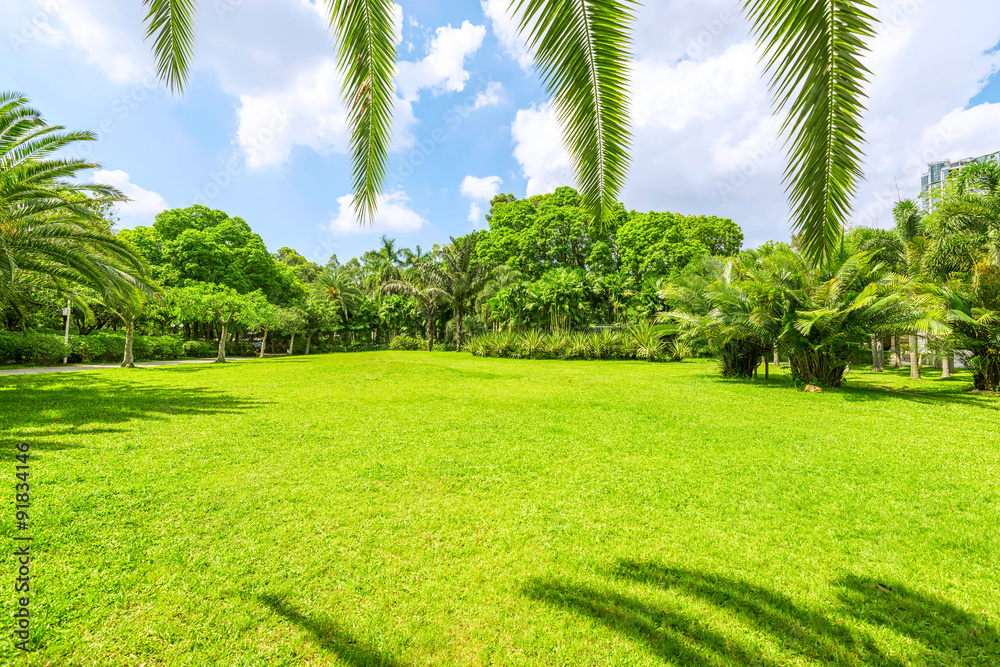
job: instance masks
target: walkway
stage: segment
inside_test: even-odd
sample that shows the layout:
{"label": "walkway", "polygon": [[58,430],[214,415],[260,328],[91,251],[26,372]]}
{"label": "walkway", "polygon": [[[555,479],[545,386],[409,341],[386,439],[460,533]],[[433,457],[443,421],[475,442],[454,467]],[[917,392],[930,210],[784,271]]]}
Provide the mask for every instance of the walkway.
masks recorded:
{"label": "walkway", "polygon": [[[120,368],[120,364],[108,364],[104,365],[77,365],[0,370],[0,376],[37,374],[110,369]],[[193,360],[181,360],[135,363],[136,367],[146,368],[164,366],[213,363],[215,359],[197,359]],[[228,357],[227,361],[246,361],[254,358]]]}

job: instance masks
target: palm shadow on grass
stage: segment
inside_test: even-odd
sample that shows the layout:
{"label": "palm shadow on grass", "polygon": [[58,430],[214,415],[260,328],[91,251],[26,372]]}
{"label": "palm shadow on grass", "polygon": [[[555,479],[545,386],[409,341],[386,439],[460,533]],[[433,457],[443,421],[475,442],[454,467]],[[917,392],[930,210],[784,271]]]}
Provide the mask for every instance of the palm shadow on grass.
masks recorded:
{"label": "palm shadow on grass", "polygon": [[380,653],[374,647],[362,643],[331,620],[307,615],[276,595],[265,595],[257,598],[265,605],[280,617],[309,633],[316,644],[325,651],[336,656],[345,663],[354,667],[404,667],[402,663]]}
{"label": "palm shadow on grass", "polygon": [[[85,446],[80,443],[129,430],[123,426],[134,421],[164,420],[187,415],[225,415],[252,409],[264,403],[235,397],[214,389],[199,387],[175,387],[149,384],[137,385],[106,374],[82,373],[68,377],[64,374],[25,376],[0,381],[0,388],[13,386],[13,390],[0,390],[0,437],[15,441],[24,440],[31,442],[34,449],[55,450]],[[66,442],[62,438],[71,438],[73,442]]]}
{"label": "palm shadow on grass", "polygon": [[[729,632],[714,626],[709,617],[697,615],[678,606],[657,605],[613,591],[549,580],[532,580],[523,591],[527,597],[571,610],[646,646],[652,653],[673,664],[698,666],[747,665],[777,667],[791,660],[804,660],[837,667],[903,667],[904,663],[880,649],[872,633],[854,628],[833,616],[799,606],[787,596],[758,585],[718,575],[648,563],[621,561],[611,573],[613,578],[679,594],[700,605],[711,605],[733,620]],[[899,586],[881,585],[873,579],[853,577],[834,583],[847,615],[866,626],[883,626],[918,642],[928,664],[966,664],[966,656],[982,656],[980,664],[1000,664],[1000,638],[994,628],[942,600],[931,598]],[[785,651],[786,658],[769,657],[738,638],[742,635],[760,639]]]}

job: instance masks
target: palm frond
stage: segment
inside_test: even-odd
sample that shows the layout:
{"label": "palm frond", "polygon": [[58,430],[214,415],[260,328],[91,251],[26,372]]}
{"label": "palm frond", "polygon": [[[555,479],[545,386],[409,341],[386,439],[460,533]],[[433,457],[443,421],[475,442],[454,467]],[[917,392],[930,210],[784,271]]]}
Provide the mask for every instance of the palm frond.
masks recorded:
{"label": "palm frond", "polygon": [[194,28],[197,0],[143,0],[143,5],[149,9],[145,18],[146,28],[146,39],[153,38],[153,48],[157,63],[158,76],[175,92],[182,92],[189,76],[190,63],[194,52]]}
{"label": "palm frond", "polygon": [[869,71],[860,60],[868,50],[867,41],[872,38],[875,19],[867,12],[874,7],[865,0],[745,0],[744,6],[761,47],[776,107],[788,114],[782,129],[788,140],[790,162],[785,173],[793,216],[793,226],[805,254],[816,264],[831,261],[840,243],[858,183],[862,176],[861,168],[863,135],[861,120],[865,95],[862,89]]}
{"label": "palm frond", "polygon": [[594,223],[601,227],[611,213],[625,182],[630,161],[629,152],[630,140],[628,83],[631,41],[630,30],[635,3],[631,0],[515,0],[512,5],[520,19],[520,31],[535,54],[536,68],[552,99],[557,116],[563,128],[565,142],[575,164],[582,200]]}
{"label": "palm frond", "polygon": [[363,223],[373,223],[385,179],[395,95],[396,48],[393,17],[394,7],[392,0],[328,0],[332,26],[338,43],[338,65],[343,76],[342,92],[347,106],[351,135],[356,213]]}

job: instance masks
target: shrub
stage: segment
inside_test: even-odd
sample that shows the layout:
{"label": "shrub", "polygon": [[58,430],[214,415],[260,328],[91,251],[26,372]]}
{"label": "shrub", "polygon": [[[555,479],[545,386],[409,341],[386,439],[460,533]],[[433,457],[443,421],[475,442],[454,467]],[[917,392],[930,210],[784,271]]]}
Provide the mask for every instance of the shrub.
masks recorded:
{"label": "shrub", "polygon": [[184,356],[194,358],[209,358],[217,356],[217,346],[216,344],[203,341],[192,340],[183,342],[182,349]]}
{"label": "shrub", "polygon": [[71,347],[66,345],[61,335],[30,332],[25,333],[17,332],[0,332],[0,363],[22,363],[38,365],[52,365],[71,355]]}
{"label": "shrub", "polygon": [[501,332],[489,333],[473,338],[466,347],[474,356],[511,358],[588,360],[595,359],[643,359],[649,361],[662,361],[666,359],[678,361],[691,355],[691,347],[685,342],[676,341],[664,342],[664,336],[675,332],[668,327],[644,322],[624,332],[605,330],[593,333],[559,331],[546,335],[534,329],[523,333]]}
{"label": "shrub", "polygon": [[397,335],[392,341],[389,347],[391,350],[402,351],[418,351],[422,349],[426,349],[426,341],[404,334],[402,335]]}

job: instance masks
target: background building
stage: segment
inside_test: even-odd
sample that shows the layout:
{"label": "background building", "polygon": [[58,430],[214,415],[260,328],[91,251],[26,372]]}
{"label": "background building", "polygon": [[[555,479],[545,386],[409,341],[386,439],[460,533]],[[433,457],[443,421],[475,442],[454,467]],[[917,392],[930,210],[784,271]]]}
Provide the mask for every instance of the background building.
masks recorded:
{"label": "background building", "polygon": [[933,210],[937,192],[941,190],[951,173],[957,171],[970,164],[989,161],[1000,162],[1000,151],[976,158],[967,158],[956,161],[941,161],[928,164],[928,170],[921,178],[921,187],[920,204],[923,210],[929,212]]}

